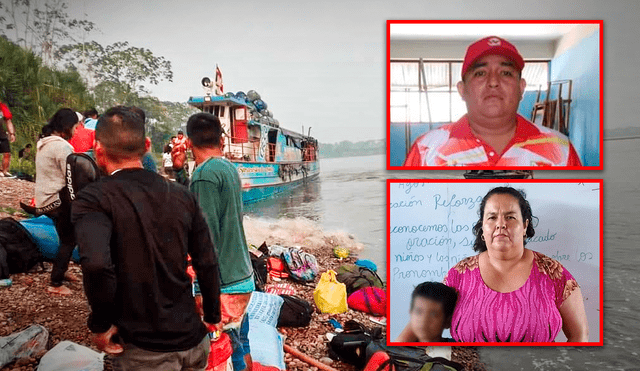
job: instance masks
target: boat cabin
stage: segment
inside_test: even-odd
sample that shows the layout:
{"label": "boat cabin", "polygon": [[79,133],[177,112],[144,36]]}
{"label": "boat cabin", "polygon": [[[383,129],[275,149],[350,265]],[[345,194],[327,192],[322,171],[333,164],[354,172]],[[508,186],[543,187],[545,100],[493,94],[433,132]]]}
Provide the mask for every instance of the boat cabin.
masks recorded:
{"label": "boat cabin", "polygon": [[249,162],[275,162],[279,163],[309,161],[317,161],[318,144],[316,139],[288,130],[279,127],[279,122],[273,119],[271,113],[263,109],[259,112],[255,106],[244,99],[229,93],[223,96],[208,96],[190,97],[188,103],[204,112],[212,113],[219,118],[225,133],[225,156],[232,161]]}

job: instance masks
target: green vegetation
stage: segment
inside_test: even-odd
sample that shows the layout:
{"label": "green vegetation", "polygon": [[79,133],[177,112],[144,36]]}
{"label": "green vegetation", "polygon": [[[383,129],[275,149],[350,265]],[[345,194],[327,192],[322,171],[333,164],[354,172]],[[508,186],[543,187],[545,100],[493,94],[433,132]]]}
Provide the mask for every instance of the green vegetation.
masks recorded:
{"label": "green vegetation", "polygon": [[21,210],[17,210],[11,207],[5,206],[0,206],[0,212],[15,216],[21,217],[28,218],[30,215],[25,212]]}
{"label": "green vegetation", "polygon": [[0,101],[8,105],[12,112],[17,134],[16,142],[11,144],[12,153],[11,170],[33,175],[35,167],[32,159],[19,161],[16,153],[29,142],[34,148],[42,128],[53,114],[62,107],[68,107],[81,112],[93,107],[102,112],[115,105],[137,106],[143,109],[147,115],[148,133],[152,140],[154,152],[161,152],[164,144],[196,109],[182,103],[162,102],[148,93],[145,84],[157,84],[163,80],[172,81],[171,62],[147,49],[135,47],[123,41],[103,46],[94,41],[86,42],[87,35],[96,30],[95,24],[86,20],[71,19],[66,12],[67,4],[64,0],[46,0],[38,3],[27,0],[10,0],[0,4]]}
{"label": "green vegetation", "polygon": [[320,143],[320,158],[348,157],[357,156],[363,156],[380,154],[384,154],[386,150],[386,142],[383,140],[370,140],[368,141],[363,141],[354,143],[349,141],[344,141],[333,144],[326,144]]}

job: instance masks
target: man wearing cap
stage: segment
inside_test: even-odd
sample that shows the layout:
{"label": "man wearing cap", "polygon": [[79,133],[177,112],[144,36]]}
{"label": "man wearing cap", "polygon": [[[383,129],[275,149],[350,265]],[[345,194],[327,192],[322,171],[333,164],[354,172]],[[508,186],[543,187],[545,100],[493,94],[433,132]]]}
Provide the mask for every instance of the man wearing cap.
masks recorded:
{"label": "man wearing cap", "polygon": [[462,81],[458,82],[457,89],[467,107],[467,114],[458,121],[428,132],[415,141],[405,161],[405,166],[476,166],[499,167],[540,166],[581,166],[579,157],[566,136],[552,129],[535,125],[516,113],[527,83],[520,77],[525,62],[513,44],[501,38],[492,36],[477,41],[468,47],[462,67]]}

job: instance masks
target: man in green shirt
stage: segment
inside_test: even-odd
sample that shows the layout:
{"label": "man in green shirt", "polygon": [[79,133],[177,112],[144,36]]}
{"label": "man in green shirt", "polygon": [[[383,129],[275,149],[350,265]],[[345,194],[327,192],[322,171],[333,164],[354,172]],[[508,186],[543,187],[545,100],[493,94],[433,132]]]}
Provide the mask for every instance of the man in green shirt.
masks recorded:
{"label": "man in green shirt", "polygon": [[[195,195],[204,213],[209,226],[219,260],[221,280],[221,307],[223,328],[229,331],[233,342],[234,352],[232,356],[235,370],[243,370],[250,365],[249,345],[247,336],[248,332],[248,320],[245,313],[252,292],[255,288],[252,267],[242,221],[242,191],[240,178],[236,168],[231,162],[224,158],[224,133],[218,117],[208,113],[199,113],[191,116],[187,123],[187,146],[191,148],[197,166],[193,172],[189,186]],[[173,151],[173,168],[177,173],[175,178],[185,184],[190,182],[184,177],[183,165],[186,158],[184,151]]]}

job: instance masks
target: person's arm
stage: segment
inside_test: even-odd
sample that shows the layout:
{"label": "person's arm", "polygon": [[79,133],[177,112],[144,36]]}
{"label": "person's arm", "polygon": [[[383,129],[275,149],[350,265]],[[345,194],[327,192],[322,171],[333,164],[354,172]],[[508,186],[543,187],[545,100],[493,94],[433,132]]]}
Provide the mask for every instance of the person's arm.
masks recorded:
{"label": "person's arm", "polygon": [[123,352],[124,350],[123,346],[113,341],[113,337],[119,332],[116,326],[112,325],[106,332],[100,333],[94,335],[92,340],[98,349],[106,353],[111,355],[115,355]]}
{"label": "person's arm", "polygon": [[5,121],[7,128],[8,133],[10,142],[15,142],[16,138],[16,134],[14,125],[13,124],[11,119],[5,119]]}
{"label": "person's arm", "polygon": [[99,201],[100,197],[95,188],[89,186],[78,194],[77,198],[72,204],[72,221],[75,227],[76,237],[80,255],[80,263],[82,268],[84,289],[91,311],[88,321],[88,326],[91,332],[99,334],[108,332],[114,323],[116,311],[114,307],[116,296],[117,283],[114,264],[111,259],[110,241],[112,234],[112,223],[106,212],[102,209]]}
{"label": "person's arm", "polygon": [[588,323],[583,300],[580,288],[576,287],[560,306],[559,309],[563,324],[563,330],[568,342],[588,342]]}
{"label": "person's arm", "polygon": [[404,329],[401,332],[396,340],[398,342],[417,342],[418,340],[417,336],[416,336],[411,327],[410,323],[408,323]]}
{"label": "person's arm", "polygon": [[220,277],[217,254],[216,254],[207,223],[197,203],[194,198],[194,205],[196,210],[196,214],[193,220],[192,227],[190,231],[188,251],[192,259],[192,265],[196,273],[202,297],[203,319],[208,324],[215,324],[219,323],[221,319],[220,298]]}
{"label": "person's arm", "polygon": [[190,180],[185,169],[184,170],[184,165],[187,159],[186,152],[180,151],[174,146],[172,149],[171,155],[174,173],[175,181],[180,184],[189,187]]}

